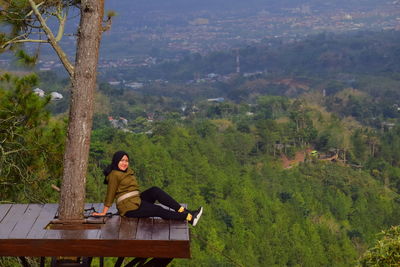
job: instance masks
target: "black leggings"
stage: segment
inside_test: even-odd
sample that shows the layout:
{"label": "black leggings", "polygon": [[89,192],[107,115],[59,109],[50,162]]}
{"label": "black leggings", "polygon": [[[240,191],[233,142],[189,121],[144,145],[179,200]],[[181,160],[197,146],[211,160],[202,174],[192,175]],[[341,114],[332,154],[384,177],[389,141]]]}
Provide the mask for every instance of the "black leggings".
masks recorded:
{"label": "black leggings", "polygon": [[[157,187],[152,187],[140,193],[141,203],[139,208],[135,210],[131,210],[126,212],[124,216],[132,218],[155,217],[160,217],[164,219],[185,220],[187,216],[187,212],[177,212],[181,206],[181,205],[165,192],[161,189]],[[156,201],[174,210],[168,210],[160,206],[155,204]]]}

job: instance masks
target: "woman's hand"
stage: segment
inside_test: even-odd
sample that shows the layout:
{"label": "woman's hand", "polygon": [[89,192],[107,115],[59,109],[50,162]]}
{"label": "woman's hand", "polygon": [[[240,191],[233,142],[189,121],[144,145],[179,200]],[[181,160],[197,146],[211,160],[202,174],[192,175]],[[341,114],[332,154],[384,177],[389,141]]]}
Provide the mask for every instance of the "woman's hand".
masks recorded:
{"label": "woman's hand", "polygon": [[107,214],[109,207],[105,206],[104,207],[102,212],[94,212],[93,211],[92,216],[105,216]]}

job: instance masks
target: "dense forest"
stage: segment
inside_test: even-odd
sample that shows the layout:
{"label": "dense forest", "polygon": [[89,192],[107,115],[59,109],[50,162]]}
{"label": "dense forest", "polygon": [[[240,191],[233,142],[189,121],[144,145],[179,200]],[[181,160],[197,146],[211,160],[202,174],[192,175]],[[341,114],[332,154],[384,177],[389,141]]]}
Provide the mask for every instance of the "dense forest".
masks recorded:
{"label": "dense forest", "polygon": [[[170,77],[181,77],[170,82],[151,81],[138,91],[101,82],[96,95],[97,106],[92,135],[87,190],[87,202],[102,202],[106,189],[103,183],[102,171],[116,150],[125,149],[130,155],[142,189],[156,185],[190,206],[201,204],[206,209],[201,222],[192,231],[192,260],[174,260],[174,266],[355,266],[368,248],[374,245],[381,231],[400,224],[400,137],[398,97],[400,86],[398,72],[400,36],[393,31],[373,34],[337,35],[324,34],[290,44],[271,44],[269,48],[249,47],[242,50],[243,71],[254,72],[252,76],[234,73],[234,54],[222,52],[206,56],[194,55],[169,67],[167,73],[163,64],[154,67]],[[60,185],[68,103],[68,83],[50,72],[34,74],[2,74],[0,81],[0,203],[58,202],[58,193],[51,189],[51,184]],[[183,71],[204,74],[212,72],[230,75],[226,80],[205,80],[189,83],[181,76]],[[37,97],[31,90],[38,86],[61,92],[66,96],[60,101]],[[195,70],[204,59],[202,66],[221,66],[214,69]],[[147,70],[134,70],[150,80]],[[274,66],[268,66],[270,56],[275,56]],[[222,97],[222,101],[207,101],[207,98]],[[2,259],[3,265],[13,266],[10,260]],[[215,71],[225,67],[226,73]]]}

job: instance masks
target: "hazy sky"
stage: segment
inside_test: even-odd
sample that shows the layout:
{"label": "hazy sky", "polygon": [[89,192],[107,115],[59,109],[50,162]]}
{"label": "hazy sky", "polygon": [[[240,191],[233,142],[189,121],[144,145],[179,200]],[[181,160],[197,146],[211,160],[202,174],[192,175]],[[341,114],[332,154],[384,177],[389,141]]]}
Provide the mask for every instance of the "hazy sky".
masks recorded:
{"label": "hazy sky", "polygon": [[382,0],[244,0],[186,0],[106,0],[106,6],[108,7],[125,11],[134,10],[145,10],[150,8],[165,9],[184,9],[189,10],[208,9],[219,8],[223,9],[252,8],[286,8],[291,8],[307,4],[313,7],[324,6],[335,6],[340,8],[357,5],[361,7],[364,6],[378,6],[387,3],[394,2],[396,1]]}

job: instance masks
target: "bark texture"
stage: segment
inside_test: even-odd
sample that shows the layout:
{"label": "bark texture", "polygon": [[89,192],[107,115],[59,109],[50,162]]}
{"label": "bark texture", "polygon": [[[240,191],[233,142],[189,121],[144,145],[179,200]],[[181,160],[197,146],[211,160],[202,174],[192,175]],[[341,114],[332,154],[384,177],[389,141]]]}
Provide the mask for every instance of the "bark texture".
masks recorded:
{"label": "bark texture", "polygon": [[104,13],[104,0],[81,0],[81,15],[80,24],[78,30],[78,35],[74,74],[72,78],[71,98],[67,139],[64,157],[64,164],[63,179],[61,189],[59,216],[60,220],[68,221],[79,220],[83,219],[83,214],[85,199],[86,178],[88,162],[94,103],[94,95],[96,84],[98,59],[100,42],[102,31],[102,21]]}

